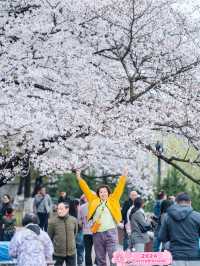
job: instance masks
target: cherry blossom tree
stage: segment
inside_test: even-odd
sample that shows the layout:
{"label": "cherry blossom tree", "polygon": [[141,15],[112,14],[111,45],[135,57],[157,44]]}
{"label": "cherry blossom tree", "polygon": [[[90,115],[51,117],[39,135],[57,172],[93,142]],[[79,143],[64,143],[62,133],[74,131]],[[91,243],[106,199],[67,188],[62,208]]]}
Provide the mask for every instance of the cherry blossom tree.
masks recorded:
{"label": "cherry blossom tree", "polygon": [[25,173],[29,162],[46,174],[54,171],[61,172],[78,168],[94,168],[97,175],[121,173],[125,163],[129,165],[131,182],[149,191],[152,184],[152,166],[146,151],[150,150],[157,156],[161,156],[154,152],[152,145],[155,141],[155,131],[178,134],[189,140],[189,143],[199,149],[199,120],[197,115],[199,108],[198,74],[199,66],[199,30],[197,20],[191,20],[189,15],[182,12],[178,1],[164,0],[89,1],[23,0],[1,1],[0,32],[1,57],[0,124],[0,137],[1,153],[0,168],[2,185],[23,169]]}

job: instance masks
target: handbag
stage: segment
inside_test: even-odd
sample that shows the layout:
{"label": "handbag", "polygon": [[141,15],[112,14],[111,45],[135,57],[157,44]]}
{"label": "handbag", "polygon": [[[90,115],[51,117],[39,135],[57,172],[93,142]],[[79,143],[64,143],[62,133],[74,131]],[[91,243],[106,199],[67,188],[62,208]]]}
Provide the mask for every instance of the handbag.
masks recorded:
{"label": "handbag", "polygon": [[98,217],[94,222],[90,228],[90,229],[93,234],[97,232],[101,225],[100,219],[102,215],[105,208],[105,205],[103,205],[101,209],[100,213]]}
{"label": "handbag", "polygon": [[37,210],[45,198],[45,197],[45,196],[41,198],[43,199],[39,199],[41,200],[35,203],[35,204]]}
{"label": "handbag", "polygon": [[143,225],[139,223],[137,223],[137,224],[139,228],[142,233],[147,233],[147,232],[152,230],[152,227],[149,225]]}
{"label": "handbag", "polygon": [[101,225],[101,224],[97,219],[92,225],[90,229],[93,234],[97,232]]}

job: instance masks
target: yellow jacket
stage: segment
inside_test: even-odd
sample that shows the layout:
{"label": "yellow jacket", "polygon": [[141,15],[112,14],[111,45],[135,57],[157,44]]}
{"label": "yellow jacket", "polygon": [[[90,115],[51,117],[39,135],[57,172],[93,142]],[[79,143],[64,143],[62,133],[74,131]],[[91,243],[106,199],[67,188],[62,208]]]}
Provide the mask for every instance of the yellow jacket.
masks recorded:
{"label": "yellow jacket", "polygon": [[[120,176],[118,183],[114,190],[112,194],[110,194],[107,200],[106,204],[112,215],[117,224],[118,223],[122,220],[121,210],[119,201],[124,189],[126,181],[126,177],[124,176]],[[79,185],[81,189],[85,195],[88,201],[88,213],[87,218],[88,220],[92,218],[97,208],[101,203],[101,201],[99,197],[92,192],[85,181],[81,178],[79,178]]]}

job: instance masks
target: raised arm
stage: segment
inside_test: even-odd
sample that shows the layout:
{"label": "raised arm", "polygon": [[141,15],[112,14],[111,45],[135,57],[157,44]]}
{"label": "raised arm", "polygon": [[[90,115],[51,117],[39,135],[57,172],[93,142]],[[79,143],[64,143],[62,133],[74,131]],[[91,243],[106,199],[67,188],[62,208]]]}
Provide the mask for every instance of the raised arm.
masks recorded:
{"label": "raised arm", "polygon": [[119,180],[114,190],[113,195],[115,198],[120,199],[124,190],[125,184],[126,184],[126,180],[128,173],[128,171],[126,167],[123,172],[122,176],[120,176]]}
{"label": "raised arm", "polygon": [[88,201],[90,201],[94,199],[95,197],[96,199],[96,197],[87,184],[83,178],[81,178],[80,171],[76,171],[76,175],[79,185],[81,189],[85,195]]}

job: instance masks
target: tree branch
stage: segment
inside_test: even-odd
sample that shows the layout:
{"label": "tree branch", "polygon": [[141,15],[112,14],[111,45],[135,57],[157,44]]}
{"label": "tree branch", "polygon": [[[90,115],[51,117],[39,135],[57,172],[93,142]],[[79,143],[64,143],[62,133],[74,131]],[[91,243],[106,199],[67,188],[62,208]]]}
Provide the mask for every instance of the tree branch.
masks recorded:
{"label": "tree branch", "polygon": [[173,162],[173,158],[176,158],[174,157],[168,158],[162,154],[158,153],[155,149],[153,149],[151,145],[145,145],[145,148],[150,151],[154,155],[158,158],[159,158],[168,164],[174,167],[175,168],[186,177],[192,181],[193,182],[199,185],[200,185],[200,180],[195,179],[194,177],[187,172],[181,167],[175,163]]}

